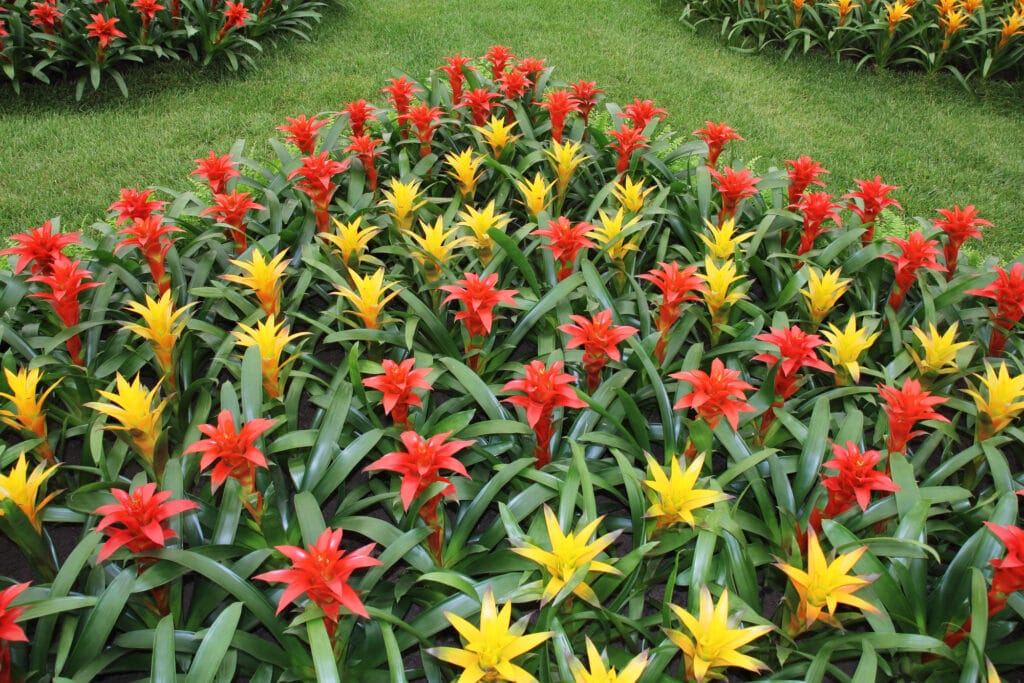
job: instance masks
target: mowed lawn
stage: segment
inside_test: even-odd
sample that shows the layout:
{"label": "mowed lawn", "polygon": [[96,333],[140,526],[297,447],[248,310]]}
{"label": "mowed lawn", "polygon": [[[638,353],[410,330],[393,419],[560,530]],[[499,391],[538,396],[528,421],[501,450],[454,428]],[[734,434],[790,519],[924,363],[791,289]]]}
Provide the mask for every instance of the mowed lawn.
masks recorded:
{"label": "mowed lawn", "polygon": [[973,204],[994,224],[981,250],[1010,259],[1022,253],[1024,184],[1024,85],[985,85],[980,98],[972,98],[951,79],[862,71],[814,57],[783,62],[774,55],[742,56],[721,45],[710,28],[694,34],[678,21],[682,4],[665,0],[352,0],[325,9],[325,20],[314,29],[314,41],[267,43],[257,71],[239,75],[183,64],[144,69],[128,74],[129,100],[115,91],[74,101],[72,84],[51,88],[28,86],[19,98],[5,84],[0,91],[0,236],[24,230],[60,215],[64,229],[78,229],[102,218],[121,187],[165,186],[184,190],[194,159],[214,150],[224,154],[239,137],[247,140],[249,155],[267,156],[266,140],[287,116],[335,111],[346,101],[363,97],[381,105],[384,80],[399,71],[422,78],[448,54],[481,55],[491,44],[507,44],[518,54],[545,57],[554,68],[554,81],[595,80],[615,102],[647,97],[671,112],[666,124],[685,136],[709,119],[728,122],[747,139],[728,148],[762,171],[805,153],[830,168],[829,187],[837,195],[852,189],[852,179],[880,176],[901,189],[894,194],[910,215],[935,216],[935,208]]}

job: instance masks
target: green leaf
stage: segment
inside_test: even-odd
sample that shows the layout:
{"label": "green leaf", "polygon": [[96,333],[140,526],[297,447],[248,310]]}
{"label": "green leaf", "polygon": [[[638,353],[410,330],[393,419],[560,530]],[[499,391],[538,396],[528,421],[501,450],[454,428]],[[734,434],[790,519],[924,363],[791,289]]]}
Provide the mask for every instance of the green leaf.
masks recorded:
{"label": "green leaf", "polygon": [[484,411],[490,420],[508,420],[509,416],[491,389],[476,373],[463,363],[456,359],[458,357],[439,357],[439,359],[451,373],[458,382]]}
{"label": "green leaf", "polygon": [[515,265],[518,272],[524,276],[527,282],[534,292],[539,294],[542,289],[532,265],[512,238],[502,230],[495,228],[491,228],[488,233],[495,243],[501,247]]}
{"label": "green leaf", "polygon": [[824,460],[830,428],[831,416],[831,407],[828,400],[819,399],[815,402],[808,428],[808,435],[805,441],[797,463],[797,468],[792,487],[794,497],[798,504],[802,504],[820,476],[821,465]]}
{"label": "green leaf", "polygon": [[329,637],[326,630],[324,619],[317,618],[306,621],[306,629],[309,640],[312,657],[318,682],[323,683],[340,683],[341,679]]}
{"label": "green leaf", "polygon": [[313,545],[326,528],[319,503],[309,491],[302,491],[295,495],[293,502],[296,516],[302,536],[303,544],[308,545]]}
{"label": "green leaf", "polygon": [[117,620],[121,615],[131,593],[136,577],[134,567],[121,570],[99,597],[98,603],[89,613],[85,620],[69,655],[66,666],[70,671],[77,672],[85,667],[87,662],[93,661],[99,657],[112,631]]}
{"label": "green leaf", "polygon": [[174,624],[172,615],[167,615],[160,620],[155,631],[151,662],[151,683],[177,683],[177,672],[175,654]]}
{"label": "green leaf", "polygon": [[380,627],[387,657],[389,673],[389,683],[407,683],[403,656],[391,625],[386,623],[381,623]]}
{"label": "green leaf", "polygon": [[307,465],[301,487],[301,491],[313,491],[340,450],[338,445],[348,414],[353,393],[352,386],[346,380],[345,373],[338,372],[338,381],[332,385],[331,402],[319,425],[319,433],[315,444],[307,460]]}
{"label": "green leaf", "polygon": [[235,602],[223,610],[210,627],[201,637],[201,643],[192,662],[185,683],[212,683],[230,646],[242,613],[243,603]]}

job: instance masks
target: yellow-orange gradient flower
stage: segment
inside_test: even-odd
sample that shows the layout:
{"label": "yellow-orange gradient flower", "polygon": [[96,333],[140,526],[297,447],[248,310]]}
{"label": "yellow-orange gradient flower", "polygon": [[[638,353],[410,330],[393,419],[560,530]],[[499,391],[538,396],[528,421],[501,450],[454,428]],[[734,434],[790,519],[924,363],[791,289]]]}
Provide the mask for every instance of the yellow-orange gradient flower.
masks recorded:
{"label": "yellow-orange gradient flower", "polygon": [[86,403],[85,407],[92,408],[116,420],[120,424],[106,427],[109,429],[123,431],[128,434],[138,452],[149,465],[153,464],[157,441],[161,432],[161,417],[167,403],[166,399],[159,402],[155,401],[159,385],[150,390],[143,386],[137,374],[130,384],[120,373],[116,373],[115,382],[116,391],[99,390],[98,394],[110,403],[94,402]]}
{"label": "yellow-orange gradient flower", "polygon": [[[44,507],[57,495],[53,492],[39,500],[40,491],[46,481],[57,469],[57,465],[47,467],[41,464],[36,466],[30,475],[28,471],[28,465],[23,451],[12,468],[6,475],[0,475],[0,501],[8,499],[20,509],[32,524],[38,534],[42,529],[42,521],[40,514]],[[5,513],[0,507],[0,516]]]}
{"label": "yellow-orange gradient flower", "polygon": [[41,454],[48,460],[52,460],[52,452],[46,443],[47,429],[43,404],[48,395],[54,390],[61,380],[55,382],[41,394],[37,396],[42,373],[40,369],[28,369],[20,368],[16,374],[4,367],[4,372],[10,393],[0,392],[0,397],[9,400],[12,404],[13,410],[0,409],[0,420],[17,431],[26,431],[44,440]]}
{"label": "yellow-orange gradient flower", "polygon": [[396,283],[384,283],[384,269],[380,268],[371,275],[361,276],[353,270],[348,271],[354,288],[341,286],[335,293],[348,299],[355,308],[355,313],[366,329],[378,329],[382,322],[381,315],[386,304],[398,294],[400,290],[387,292]]}
{"label": "yellow-orange gradient flower", "polygon": [[223,279],[239,284],[254,291],[261,309],[267,316],[275,316],[279,314],[280,300],[283,286],[282,282],[287,265],[285,261],[287,251],[282,251],[268,261],[260,250],[252,251],[251,261],[231,260],[231,264],[239,268],[244,274],[240,275],[232,274],[224,275]]}
{"label": "yellow-orange gradient flower", "polygon": [[143,303],[132,301],[127,304],[127,308],[141,318],[140,323],[129,323],[122,327],[149,341],[158,364],[165,376],[173,377],[173,353],[175,345],[187,323],[186,313],[194,303],[176,309],[170,291],[166,291],[158,300],[154,300],[147,294]]}
{"label": "yellow-orange gradient flower", "polygon": [[238,324],[239,329],[232,332],[238,344],[244,348],[254,346],[259,349],[264,388],[271,399],[281,395],[281,382],[280,371],[298,356],[294,356],[282,362],[281,355],[289,343],[309,333],[304,332],[288,335],[289,329],[283,322],[278,323],[272,314],[265,320],[257,322],[254,328],[242,323]]}

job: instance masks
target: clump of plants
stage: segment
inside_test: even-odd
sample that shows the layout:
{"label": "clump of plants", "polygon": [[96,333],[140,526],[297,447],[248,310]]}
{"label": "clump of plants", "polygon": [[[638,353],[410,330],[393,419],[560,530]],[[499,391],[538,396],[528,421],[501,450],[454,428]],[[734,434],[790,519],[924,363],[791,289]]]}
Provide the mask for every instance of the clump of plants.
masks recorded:
{"label": "clump of plants", "polygon": [[975,269],[958,260],[959,249],[988,225],[972,206],[942,208],[901,237],[873,236],[880,213],[899,211],[898,188],[875,176],[844,193],[826,186],[827,169],[803,156],[756,177],[733,153],[739,133],[709,120],[688,142],[660,132],[665,112],[648,99],[615,105],[591,82],[555,84],[550,66],[497,45],[477,60],[455,55],[423,81],[397,75],[383,88],[387,103],[350,102],[339,112],[301,114],[283,123],[272,165],[247,159],[244,142],[197,160],[189,190],[125,189],[90,234],[64,233],[56,219],[14,237],[3,289],[0,526],[29,566],[0,595],[0,670],[23,678],[88,680],[121,674],[202,680],[529,681],[654,681],[730,679],[941,680],[1005,673],[1021,665],[1022,539],[1018,518],[1024,401],[1024,263]]}
{"label": "clump of plants", "polygon": [[254,56],[262,50],[260,42],[266,37],[290,35],[308,39],[308,32],[320,19],[320,0],[260,0],[253,2],[227,0],[208,2],[196,0],[105,0],[98,3],[54,0],[15,0],[0,3],[0,67],[14,91],[20,92],[20,83],[31,78],[47,83],[56,80],[75,80],[77,100],[82,98],[87,83],[97,90],[105,78],[113,81],[127,98],[127,88],[121,71],[128,63],[190,59],[207,66],[217,60],[233,70],[255,65]]}

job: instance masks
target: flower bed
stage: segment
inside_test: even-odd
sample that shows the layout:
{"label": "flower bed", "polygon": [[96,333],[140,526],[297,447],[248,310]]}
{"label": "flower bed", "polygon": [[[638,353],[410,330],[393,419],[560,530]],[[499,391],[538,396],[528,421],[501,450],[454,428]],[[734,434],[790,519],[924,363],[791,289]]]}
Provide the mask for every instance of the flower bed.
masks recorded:
{"label": "flower bed", "polygon": [[[91,677],[127,672],[212,679],[653,681],[770,674],[785,679],[945,678],[1020,666],[1022,532],[1017,523],[1024,375],[1018,325],[1024,310],[1024,264],[978,270],[957,261],[960,247],[987,223],[970,207],[943,209],[905,236],[874,238],[880,214],[898,209],[898,189],[876,177],[840,196],[825,188],[825,168],[803,156],[758,177],[728,155],[733,129],[708,121],[689,142],[659,131],[665,113],[650,101],[606,103],[593,82],[554,86],[544,60],[517,59],[498,46],[479,59],[452,58],[426,81],[395,77],[385,86],[388,107],[352,101],[339,113],[289,119],[270,166],[246,159],[244,143],[198,160],[191,191],[125,189],[93,236],[61,233],[57,220],[16,237],[1,319],[6,433],[1,528],[22,550],[35,576],[0,595],[5,660],[18,674]],[[56,556],[52,536],[72,536],[71,551]]]}
{"label": "flower bed", "polygon": [[220,60],[236,71],[241,66],[255,66],[253,55],[262,49],[258,41],[266,36],[285,33],[305,38],[312,25],[320,20],[319,8],[324,4],[318,0],[262,0],[247,6],[245,0],[206,3],[195,0],[134,0],[104,0],[100,2],[60,2],[56,0],[0,2],[0,66],[16,93],[20,90],[20,82],[29,77],[48,83],[54,78],[76,80],[76,98],[81,99],[87,82],[96,90],[105,77],[113,80],[127,98],[127,88],[120,70],[128,61],[138,63],[159,59],[192,59],[204,65]]}

